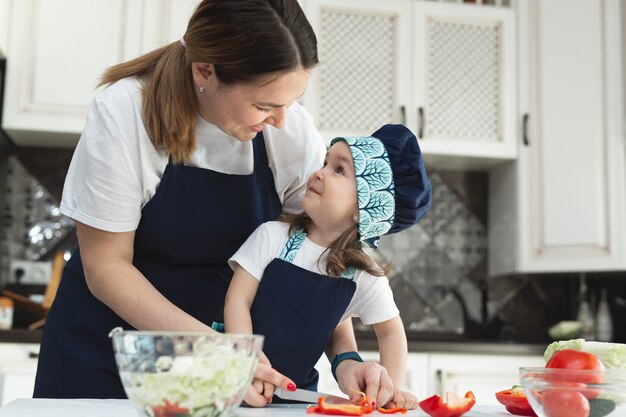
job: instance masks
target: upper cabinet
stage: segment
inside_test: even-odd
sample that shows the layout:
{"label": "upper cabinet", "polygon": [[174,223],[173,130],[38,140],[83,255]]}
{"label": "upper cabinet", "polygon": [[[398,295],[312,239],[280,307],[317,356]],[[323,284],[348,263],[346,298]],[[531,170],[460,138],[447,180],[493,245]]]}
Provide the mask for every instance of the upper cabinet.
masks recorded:
{"label": "upper cabinet", "polygon": [[514,11],[509,8],[403,0],[306,0],[307,14],[318,37],[320,62],[305,97],[305,105],[312,113],[323,136],[328,140],[341,135],[368,135],[385,123],[405,123],[417,134],[428,163],[443,167],[464,168],[483,168],[516,157],[516,118],[515,25]]}
{"label": "upper cabinet", "polygon": [[8,28],[6,36],[0,33],[0,42],[4,41],[3,50],[8,59],[2,125],[18,145],[61,146],[75,146],[84,126],[87,109],[96,92],[96,85],[106,68],[133,58],[143,53],[177,39],[184,34],[187,21],[197,0],[90,0],[0,0],[0,23],[4,15],[8,15]]}
{"label": "upper cabinet", "polygon": [[504,165],[490,174],[490,232],[489,259],[490,275],[526,272],[601,271],[626,269],[626,196],[624,139],[622,5],[620,0],[520,0],[518,4],[520,67],[520,122],[523,138],[517,162]]}

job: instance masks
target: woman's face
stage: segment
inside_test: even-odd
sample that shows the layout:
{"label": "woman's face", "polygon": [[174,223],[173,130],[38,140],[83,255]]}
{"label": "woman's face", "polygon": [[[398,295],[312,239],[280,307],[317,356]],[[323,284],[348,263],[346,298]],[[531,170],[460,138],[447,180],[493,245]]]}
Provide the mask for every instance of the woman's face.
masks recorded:
{"label": "woman's face", "polygon": [[[241,141],[247,141],[252,139],[268,124],[278,128],[283,128],[287,108],[304,93],[310,76],[310,70],[301,69],[278,75],[265,82],[258,85],[240,85],[226,86],[220,82],[215,75],[212,65],[193,63],[194,76],[201,117],[206,121],[215,125],[227,134]],[[204,92],[200,93],[200,86],[204,87]]]}
{"label": "woman's face", "polygon": [[312,174],[308,181],[307,188],[302,201],[302,206],[304,210],[317,226],[326,230],[333,230],[341,234],[347,230],[355,224],[355,219],[358,215],[358,209],[355,170],[351,152],[348,145],[343,141],[338,141],[328,150],[323,167]]}

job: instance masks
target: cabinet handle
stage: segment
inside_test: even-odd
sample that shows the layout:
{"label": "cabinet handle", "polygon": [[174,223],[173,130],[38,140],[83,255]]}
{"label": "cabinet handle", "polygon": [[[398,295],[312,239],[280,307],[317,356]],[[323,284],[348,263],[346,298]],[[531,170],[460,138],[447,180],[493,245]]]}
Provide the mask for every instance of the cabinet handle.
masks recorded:
{"label": "cabinet handle", "polygon": [[403,105],[401,105],[400,108],[400,118],[401,124],[406,125],[406,107]]}
{"label": "cabinet handle", "polygon": [[423,108],[423,107],[419,107],[418,110],[417,114],[418,118],[418,138],[423,138],[424,117]]}
{"label": "cabinet handle", "polygon": [[435,392],[441,396],[443,397],[445,395],[444,390],[443,377],[443,373],[441,369],[437,369],[435,373]]}
{"label": "cabinet handle", "polygon": [[522,126],[522,133],[523,143],[526,147],[527,146],[529,145],[528,134],[528,126],[529,114],[527,113],[523,115]]}

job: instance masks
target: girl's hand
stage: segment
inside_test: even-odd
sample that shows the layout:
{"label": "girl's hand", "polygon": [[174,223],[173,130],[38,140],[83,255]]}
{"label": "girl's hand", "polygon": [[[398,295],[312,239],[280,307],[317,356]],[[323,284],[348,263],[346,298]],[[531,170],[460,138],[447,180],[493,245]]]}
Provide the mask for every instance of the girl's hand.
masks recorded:
{"label": "girl's hand", "polygon": [[353,402],[358,402],[361,398],[359,391],[364,392],[369,400],[375,402],[375,404],[386,404],[392,399],[393,391],[393,384],[386,369],[376,362],[359,362],[352,360],[344,360],[337,366],[336,373],[339,385],[341,391],[347,394]]}
{"label": "girl's hand", "polygon": [[386,408],[403,408],[407,410],[412,410],[418,408],[418,401],[416,396],[411,393],[407,391],[398,390],[394,390],[392,400],[383,407]]}

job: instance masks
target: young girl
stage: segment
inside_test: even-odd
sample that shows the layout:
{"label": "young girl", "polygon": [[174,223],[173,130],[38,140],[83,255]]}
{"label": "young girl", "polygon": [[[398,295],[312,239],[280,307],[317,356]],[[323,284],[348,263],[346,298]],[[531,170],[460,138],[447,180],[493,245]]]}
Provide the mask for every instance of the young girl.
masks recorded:
{"label": "young girl", "polygon": [[[363,251],[364,242],[376,247],[380,235],[401,231],[416,223],[430,207],[431,190],[415,135],[402,125],[385,125],[370,137],[349,137],[333,139],[322,168],[311,174],[302,204],[304,214],[283,216],[282,221],[267,222],[258,227],[229,262],[235,272],[227,293],[225,308],[225,331],[235,333],[253,333],[265,335],[264,352],[275,369],[291,378],[301,388],[316,390],[318,375],[314,366],[327,345],[331,334],[338,325],[352,317],[360,317],[363,323],[373,325],[378,341],[382,365],[388,370],[394,387],[391,405],[412,409],[417,407],[416,397],[404,390],[407,349],[406,334],[384,270]],[[332,364],[333,374],[342,359],[360,360],[357,353],[334,357]],[[264,395],[272,396],[273,388],[266,384]],[[356,387],[340,387],[347,393]]]}

